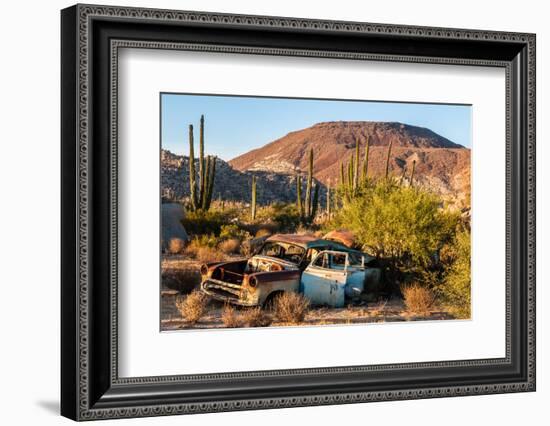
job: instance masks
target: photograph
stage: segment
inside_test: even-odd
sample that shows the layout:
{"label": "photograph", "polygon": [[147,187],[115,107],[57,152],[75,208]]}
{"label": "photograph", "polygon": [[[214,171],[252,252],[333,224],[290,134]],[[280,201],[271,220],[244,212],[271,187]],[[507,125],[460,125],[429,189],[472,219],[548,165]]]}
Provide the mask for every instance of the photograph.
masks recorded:
{"label": "photograph", "polygon": [[160,270],[160,331],[268,327],[341,325],[403,321],[466,320],[471,319],[471,196],[471,105],[174,93],[160,93],[160,207],[161,211]]}

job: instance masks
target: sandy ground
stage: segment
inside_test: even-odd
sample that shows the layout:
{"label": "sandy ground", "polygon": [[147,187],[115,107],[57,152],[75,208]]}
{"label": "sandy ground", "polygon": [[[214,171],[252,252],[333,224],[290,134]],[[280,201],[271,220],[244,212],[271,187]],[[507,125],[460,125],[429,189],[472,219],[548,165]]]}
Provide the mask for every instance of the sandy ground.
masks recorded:
{"label": "sandy ground", "polygon": [[[407,312],[402,299],[395,298],[390,300],[382,300],[370,303],[362,302],[342,308],[314,307],[310,309],[303,322],[299,324],[287,324],[278,321],[271,311],[264,310],[265,315],[271,320],[271,326],[297,325],[302,326],[388,322],[454,319],[451,315],[443,311],[435,309],[428,313],[418,314]],[[209,301],[207,312],[199,322],[193,325],[188,324],[181,316],[175,307],[174,298],[177,293],[169,288],[177,288],[181,291],[188,292],[197,287],[200,281],[200,262],[180,256],[165,256],[162,261],[163,281],[163,292],[166,296],[161,298],[162,310],[161,329],[165,331],[170,330],[226,328],[221,319],[223,304],[215,301]],[[236,307],[237,312],[243,311],[247,308]]]}

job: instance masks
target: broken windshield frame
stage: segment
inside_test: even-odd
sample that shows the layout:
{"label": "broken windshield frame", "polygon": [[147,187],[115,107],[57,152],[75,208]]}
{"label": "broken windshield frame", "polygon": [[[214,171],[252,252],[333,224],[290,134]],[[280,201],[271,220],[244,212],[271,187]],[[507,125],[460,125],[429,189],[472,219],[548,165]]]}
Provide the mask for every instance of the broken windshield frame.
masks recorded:
{"label": "broken windshield frame", "polygon": [[259,255],[267,256],[277,258],[294,263],[299,265],[302,261],[307,250],[297,245],[290,244],[273,241],[274,242],[266,242],[258,252]]}

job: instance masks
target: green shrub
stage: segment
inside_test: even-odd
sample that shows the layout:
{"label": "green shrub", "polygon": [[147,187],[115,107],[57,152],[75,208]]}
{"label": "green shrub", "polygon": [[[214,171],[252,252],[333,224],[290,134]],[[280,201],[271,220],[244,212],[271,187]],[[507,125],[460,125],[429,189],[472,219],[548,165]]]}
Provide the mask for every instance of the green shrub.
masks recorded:
{"label": "green shrub", "polygon": [[471,236],[469,230],[465,229],[458,232],[454,240],[446,247],[445,254],[447,266],[443,282],[438,286],[438,290],[443,303],[450,313],[459,318],[470,318],[471,314]]}
{"label": "green shrub", "polygon": [[298,210],[294,204],[280,203],[274,203],[262,213],[269,219],[276,223],[278,230],[282,232],[292,232],[301,224],[301,217]]}
{"label": "green shrub", "polygon": [[196,211],[187,211],[185,217],[180,221],[188,233],[193,235],[204,234],[213,234],[217,235],[220,233],[221,227],[229,220],[223,212],[216,210],[202,211],[204,210],[198,210]]}
{"label": "green shrub", "polygon": [[441,207],[443,202],[437,195],[418,187],[401,186],[389,181],[380,181],[361,188],[355,197],[344,203],[331,223],[332,229],[345,228],[351,230],[364,250],[386,261],[389,271],[388,278],[394,281],[407,281],[420,279],[419,275],[428,276],[427,272],[434,262],[435,255],[445,242],[449,241],[454,234],[458,221],[458,214],[446,212]]}
{"label": "green shrub", "polygon": [[240,241],[251,238],[250,233],[240,227],[239,225],[233,223],[231,224],[227,224],[221,226],[219,235],[220,239],[225,240],[235,240],[235,239]]}

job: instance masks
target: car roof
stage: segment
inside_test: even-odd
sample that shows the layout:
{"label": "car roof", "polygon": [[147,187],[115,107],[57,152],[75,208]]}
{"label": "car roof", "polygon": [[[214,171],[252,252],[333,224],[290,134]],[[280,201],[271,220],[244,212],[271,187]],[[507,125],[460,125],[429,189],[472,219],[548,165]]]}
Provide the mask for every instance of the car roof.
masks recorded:
{"label": "car roof", "polygon": [[357,251],[351,249],[340,243],[333,241],[322,239],[316,237],[311,235],[301,234],[276,234],[270,237],[265,241],[274,242],[278,242],[297,245],[306,249],[312,248],[323,247],[328,247],[340,250],[349,251]]}

